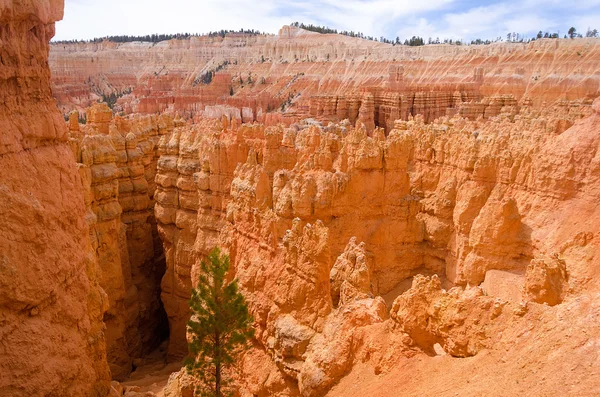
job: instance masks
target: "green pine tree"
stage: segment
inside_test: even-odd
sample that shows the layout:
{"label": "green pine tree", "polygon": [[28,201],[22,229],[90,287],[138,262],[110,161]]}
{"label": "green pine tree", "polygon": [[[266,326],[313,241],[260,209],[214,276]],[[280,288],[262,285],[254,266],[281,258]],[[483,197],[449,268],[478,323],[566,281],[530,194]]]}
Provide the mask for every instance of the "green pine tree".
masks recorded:
{"label": "green pine tree", "polygon": [[233,392],[232,387],[231,370],[241,352],[249,347],[249,339],[253,337],[254,333],[252,326],[253,318],[249,313],[244,297],[238,290],[237,280],[226,282],[226,276],[230,263],[229,256],[221,253],[217,246],[208,255],[207,261],[201,261],[201,272],[197,286],[192,292],[192,296],[189,303],[192,313],[187,329],[191,339],[188,345],[190,354],[185,363],[188,373],[198,379],[201,385],[196,388],[196,395],[216,397],[231,396]]}

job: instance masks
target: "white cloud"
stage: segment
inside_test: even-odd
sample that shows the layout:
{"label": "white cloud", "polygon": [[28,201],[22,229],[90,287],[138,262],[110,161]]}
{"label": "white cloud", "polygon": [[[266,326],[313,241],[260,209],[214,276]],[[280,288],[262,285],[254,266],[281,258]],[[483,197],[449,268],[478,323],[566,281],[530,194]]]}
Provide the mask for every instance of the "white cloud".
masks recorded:
{"label": "white cloud", "polygon": [[66,0],[65,19],[57,24],[57,39],[89,38],[120,34],[141,35],[153,33],[198,32],[202,33],[224,29],[256,29],[272,33],[276,33],[280,27],[296,20],[307,23],[324,24],[342,30],[360,31],[366,34],[378,37],[389,33],[389,27],[396,19],[413,14],[436,10],[449,4],[454,0],[409,1],[405,0],[352,0],[348,1],[322,0],[312,2],[293,0],[204,0],[200,2],[196,0],[173,0],[167,3],[157,0],[106,0],[102,2],[87,0]]}
{"label": "white cloud", "polygon": [[600,0],[584,0],[575,7],[570,7],[571,3],[555,0],[530,0],[524,1],[510,0],[484,6],[478,6],[465,10],[438,15],[436,19],[418,19],[398,30],[397,34],[401,37],[408,37],[414,35],[425,37],[434,37],[469,40],[477,38],[492,39],[499,37],[505,38],[507,33],[513,32],[526,37],[534,37],[539,30],[565,33],[570,26],[575,26],[583,33],[590,27],[600,26]]}
{"label": "white cloud", "polygon": [[255,29],[275,33],[285,24],[291,22],[288,17],[269,16],[275,8],[276,1],[261,2],[248,0],[205,0],[201,2],[196,0],[174,0],[167,2],[159,0],[106,0],[101,2],[86,0],[66,0],[64,20],[57,24],[56,39],[88,38],[122,34],[133,35],[142,35],[156,33],[176,33],[180,32],[203,33],[225,29]]}
{"label": "white cloud", "polygon": [[348,30],[359,31],[372,36],[379,37],[383,35],[387,37],[394,30],[393,26],[397,24],[400,19],[410,20],[415,15],[438,10],[451,4],[454,0],[407,1],[389,0],[362,1],[354,0],[341,2],[332,0],[324,0],[323,2],[328,8],[324,14],[324,19],[337,28],[343,30]]}
{"label": "white cloud", "polygon": [[404,0],[210,0],[172,0],[168,2],[157,0],[67,0],[64,21],[58,23],[56,39],[88,38],[122,34],[141,35],[156,33],[203,33],[225,29],[255,29],[275,34],[280,27],[293,21],[325,25],[342,30],[360,31],[367,35],[405,38],[417,35],[424,37],[463,39],[504,37],[509,32],[532,35],[539,30],[565,31],[571,26],[575,26],[581,31],[585,31],[588,26],[600,28],[600,0],[581,0],[575,3],[558,0],[503,0],[491,5],[484,3],[465,7],[463,2],[452,0],[432,0],[426,1]]}

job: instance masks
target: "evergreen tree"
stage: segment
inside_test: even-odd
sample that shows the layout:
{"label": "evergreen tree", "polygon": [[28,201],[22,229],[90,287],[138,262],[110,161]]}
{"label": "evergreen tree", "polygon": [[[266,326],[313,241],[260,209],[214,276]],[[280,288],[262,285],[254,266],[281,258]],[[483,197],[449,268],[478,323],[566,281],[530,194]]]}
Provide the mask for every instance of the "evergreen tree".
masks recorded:
{"label": "evergreen tree", "polygon": [[576,36],[576,28],[572,27],[568,30],[568,34],[571,39],[575,38]]}
{"label": "evergreen tree", "polygon": [[252,326],[253,319],[249,313],[244,297],[238,290],[237,280],[226,282],[226,276],[230,263],[228,255],[221,255],[219,248],[215,247],[209,254],[207,260],[201,263],[201,270],[197,287],[192,290],[192,296],[189,302],[192,313],[191,318],[188,322],[187,329],[191,339],[188,345],[190,354],[185,364],[189,374],[197,378],[201,385],[196,388],[196,394],[202,396],[220,397],[232,395],[232,381],[230,377],[230,372],[239,354],[249,346],[249,339],[253,337],[254,333]]}

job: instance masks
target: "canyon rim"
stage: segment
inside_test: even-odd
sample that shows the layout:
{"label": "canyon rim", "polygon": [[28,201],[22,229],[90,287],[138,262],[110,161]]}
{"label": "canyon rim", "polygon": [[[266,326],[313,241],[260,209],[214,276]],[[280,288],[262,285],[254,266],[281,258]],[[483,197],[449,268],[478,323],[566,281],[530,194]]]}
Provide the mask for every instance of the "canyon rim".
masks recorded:
{"label": "canyon rim", "polygon": [[202,260],[217,245],[231,256],[230,277],[237,279],[254,318],[253,346],[237,362],[238,396],[508,396],[600,395],[600,40],[596,37],[552,38],[476,45],[452,44],[402,45],[316,30],[312,26],[284,25],[276,35],[247,31],[172,37],[153,41],[112,39],[51,42],[65,6],[63,0],[0,0],[0,396],[191,396],[194,380],[180,367],[187,350],[186,323],[190,315],[188,300]]}

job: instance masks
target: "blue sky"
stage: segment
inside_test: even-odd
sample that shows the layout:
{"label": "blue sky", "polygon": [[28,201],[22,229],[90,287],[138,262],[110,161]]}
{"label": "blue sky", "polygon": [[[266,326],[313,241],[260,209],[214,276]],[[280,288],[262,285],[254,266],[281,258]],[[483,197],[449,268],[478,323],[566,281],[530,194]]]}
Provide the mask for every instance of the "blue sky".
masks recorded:
{"label": "blue sky", "polygon": [[156,33],[176,33],[180,32],[201,33],[223,29],[254,29],[276,34],[280,27],[294,21],[324,25],[341,30],[355,30],[371,36],[403,39],[416,35],[424,37],[435,37],[469,40],[476,38],[491,39],[512,32],[533,36],[539,30],[555,32],[560,31],[561,37],[572,25],[584,34],[588,27],[600,29],[600,0],[509,0],[490,2],[467,0],[313,0],[307,1],[290,0],[65,0],[64,20],[57,24],[55,40],[72,39],[86,39],[118,34],[141,35]]}

